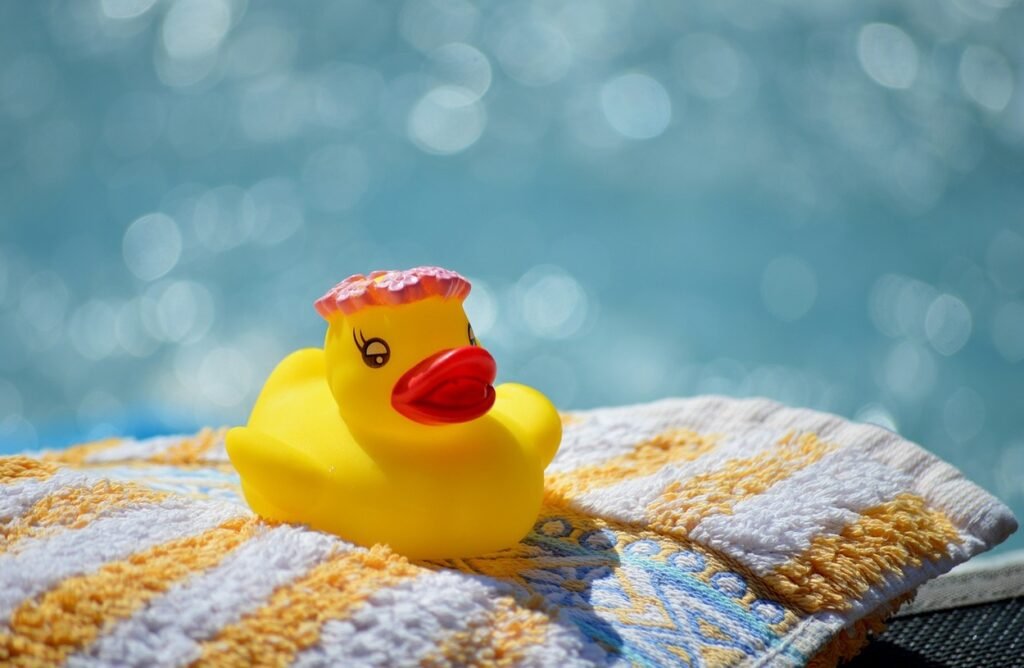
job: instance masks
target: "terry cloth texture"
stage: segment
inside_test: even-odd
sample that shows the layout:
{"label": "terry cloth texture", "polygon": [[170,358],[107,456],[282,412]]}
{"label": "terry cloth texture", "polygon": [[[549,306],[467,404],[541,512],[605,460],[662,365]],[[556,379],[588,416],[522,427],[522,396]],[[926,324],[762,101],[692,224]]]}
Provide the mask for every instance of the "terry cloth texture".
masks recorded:
{"label": "terry cloth texture", "polygon": [[221,431],[208,430],[194,436],[105,441],[27,457],[0,458],[0,663],[91,665],[424,665],[826,665],[853,655],[918,585],[1004,540],[1017,526],[1009,510],[950,466],[889,431],[767,401],[703,397],[567,414],[562,449],[548,470],[546,502],[532,531],[517,547],[493,554],[458,560],[411,562],[380,545],[368,550],[301,526],[267,524],[248,511],[223,446]]}

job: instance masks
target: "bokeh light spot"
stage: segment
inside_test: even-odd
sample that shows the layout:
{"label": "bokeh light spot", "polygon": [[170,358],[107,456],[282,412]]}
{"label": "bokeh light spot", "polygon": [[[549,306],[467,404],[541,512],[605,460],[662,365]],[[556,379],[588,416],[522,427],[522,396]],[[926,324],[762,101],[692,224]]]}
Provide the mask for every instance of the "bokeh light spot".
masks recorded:
{"label": "bokeh light spot", "polygon": [[218,48],[225,37],[231,25],[231,6],[224,0],[176,0],[165,16],[162,28],[163,45],[168,55],[176,59],[192,59],[201,57]]}
{"label": "bokeh light spot", "polygon": [[629,73],[614,78],[606,82],[601,88],[601,106],[609,125],[620,134],[631,139],[649,139],[659,136],[666,130],[672,117],[672,106],[668,93],[662,84],[648,75],[639,73]]}
{"label": "bokeh light spot", "polygon": [[155,4],[157,0],[101,0],[101,7],[105,15],[112,19],[119,20],[132,19],[141,16],[150,10]]}
{"label": "bokeh light spot", "polygon": [[497,42],[496,53],[503,70],[515,81],[528,86],[546,86],[561,80],[567,73],[572,61],[571,49],[566,38],[558,29],[551,25],[527,20],[512,23]]}
{"label": "bokeh light spot", "polygon": [[561,339],[567,338],[578,332],[585,321],[587,315],[588,301],[587,295],[575,278],[559,267],[543,266],[532,269],[523,276],[517,284],[520,311],[523,321],[532,333],[542,338]]}
{"label": "bokeh light spot", "polygon": [[72,346],[86,359],[99,360],[111,355],[116,349],[117,341],[115,337],[116,311],[111,305],[101,300],[89,300],[76,309],[69,321],[68,334]]}
{"label": "bokeh light spot", "polygon": [[181,234],[175,221],[164,213],[153,213],[138,218],[125,231],[122,242],[123,255],[126,266],[137,277],[146,281],[151,281],[163,276],[173,269],[179,260],[182,248]]}
{"label": "bokeh light spot", "polygon": [[936,351],[944,355],[952,355],[961,349],[970,337],[973,321],[970,311],[965,303],[955,296],[944,294],[936,298],[928,308],[925,321],[925,330],[928,340]]}
{"label": "bokeh light spot", "polygon": [[980,106],[991,112],[999,112],[1006,108],[1013,95],[1014,85],[1013,72],[1004,56],[988,47],[980,46],[969,46],[964,52],[961,58],[958,72],[961,86],[965,93]]}
{"label": "bokeh light spot", "polygon": [[213,299],[209,292],[202,284],[192,281],[177,281],[166,286],[160,291],[155,304],[155,326],[157,337],[168,342],[194,343],[202,339],[210,329],[215,316],[215,307]]}
{"label": "bokeh light spot", "polygon": [[433,75],[444,84],[454,86],[473,93],[478,98],[482,97],[490,88],[492,80],[492,70],[487,57],[480,51],[472,46],[461,43],[451,43],[440,47],[431,53]]}
{"label": "bokeh light spot", "polygon": [[896,26],[884,23],[872,23],[862,27],[858,35],[857,46],[857,54],[863,69],[872,79],[884,87],[896,89],[907,89],[913,84],[918,72],[918,53],[913,41],[903,30]]}
{"label": "bokeh light spot", "polygon": [[470,147],[480,138],[486,123],[483,107],[477,101],[478,95],[464,88],[452,86],[441,86],[430,91],[415,105],[409,115],[407,125],[408,136],[418,147],[427,152],[442,155],[458,153]]}
{"label": "bokeh light spot", "polygon": [[198,198],[192,213],[192,227],[200,243],[212,252],[221,252],[238,246],[248,240],[254,227],[253,203],[248,192],[236,186],[223,186],[206,191]]}
{"label": "bokeh light spot", "polygon": [[229,347],[216,347],[204,356],[198,370],[198,381],[200,390],[211,402],[224,407],[234,407],[241,403],[250,392],[255,379],[252,367],[248,359],[239,350]]}
{"label": "bokeh light spot", "polygon": [[935,361],[927,349],[911,342],[903,341],[895,345],[886,357],[884,371],[884,383],[886,388],[899,398],[911,401],[917,401],[930,394],[934,387],[937,376],[937,369]]}

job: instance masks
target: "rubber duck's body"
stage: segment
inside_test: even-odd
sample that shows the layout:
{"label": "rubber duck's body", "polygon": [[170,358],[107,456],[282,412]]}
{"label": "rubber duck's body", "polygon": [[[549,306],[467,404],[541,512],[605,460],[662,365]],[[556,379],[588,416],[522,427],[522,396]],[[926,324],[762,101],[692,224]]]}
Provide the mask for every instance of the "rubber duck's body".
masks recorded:
{"label": "rubber duck's body", "polygon": [[386,542],[400,553],[417,558],[472,556],[511,546],[523,537],[535,521],[543,493],[543,471],[554,455],[561,438],[561,420],[551,403],[539,392],[516,383],[492,387],[496,369],[493,358],[477,344],[461,304],[470,285],[456,273],[430,267],[401,272],[381,272],[348,278],[316,303],[329,324],[324,349],[303,349],[285,358],[272,373],[258,397],[247,426],[233,429],[227,435],[227,452],[240,475],[246,500],[259,515],[274,520],[307,524],[363,545]]}

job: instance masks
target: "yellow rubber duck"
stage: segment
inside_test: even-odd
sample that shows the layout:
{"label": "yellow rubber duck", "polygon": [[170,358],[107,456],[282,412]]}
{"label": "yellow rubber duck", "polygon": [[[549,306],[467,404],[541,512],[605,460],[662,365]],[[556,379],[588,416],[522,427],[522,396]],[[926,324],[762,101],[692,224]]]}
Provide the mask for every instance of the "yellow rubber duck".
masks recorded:
{"label": "yellow rubber duck", "polygon": [[349,276],[314,304],[328,323],[324,349],[302,349],[286,357],[266,380],[246,426],[233,428],[226,434],[227,453],[241,477],[245,498],[256,513],[271,520],[307,524],[365,546],[383,542],[411,558],[442,558],[474,556],[514,545],[529,531],[538,513],[543,493],[543,473],[561,442],[561,421],[551,402],[535,389],[512,383],[492,387],[497,370],[493,357],[477,343],[461,304],[471,288],[468,281],[454,272],[436,267]]}

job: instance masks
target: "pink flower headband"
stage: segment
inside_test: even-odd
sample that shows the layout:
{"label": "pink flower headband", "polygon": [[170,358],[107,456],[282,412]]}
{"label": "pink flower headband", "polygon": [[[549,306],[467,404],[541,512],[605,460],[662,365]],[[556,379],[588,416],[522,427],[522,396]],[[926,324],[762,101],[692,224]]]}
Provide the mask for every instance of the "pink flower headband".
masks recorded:
{"label": "pink flower headband", "polygon": [[435,296],[464,300],[471,290],[470,282],[456,272],[438,267],[418,267],[406,270],[374,271],[367,276],[357,274],[344,279],[314,303],[316,309],[326,320],[339,311],[348,316],[368,306],[405,304]]}

